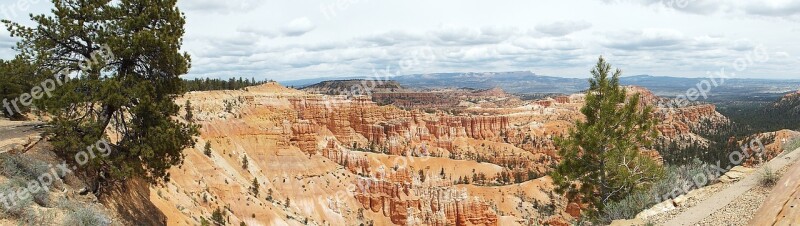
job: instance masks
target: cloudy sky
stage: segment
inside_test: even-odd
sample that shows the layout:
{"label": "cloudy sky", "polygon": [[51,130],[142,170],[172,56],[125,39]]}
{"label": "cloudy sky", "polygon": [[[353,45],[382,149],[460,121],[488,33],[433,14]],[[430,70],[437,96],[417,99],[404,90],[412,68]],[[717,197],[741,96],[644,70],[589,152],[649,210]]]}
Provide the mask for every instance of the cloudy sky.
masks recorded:
{"label": "cloudy sky", "polygon": [[[333,0],[307,1],[285,0],[184,0],[178,3],[187,16],[187,31],[183,49],[192,55],[193,66],[187,78],[240,76],[273,79],[281,81],[318,77],[367,76],[376,73],[411,74],[445,72],[531,71],[537,74],[570,77],[588,77],[588,71],[598,56],[603,55],[629,75],[645,74],[666,76],[705,77],[709,71],[744,69],[735,73],[737,77],[760,78],[800,78],[800,0],[565,0],[531,1],[527,0],[489,1],[465,0]],[[32,2],[31,8],[21,14],[14,11],[12,3],[0,3],[0,16],[14,20],[25,20],[24,14],[46,12],[50,6],[45,0],[18,0]],[[0,57],[7,58],[13,56],[13,41],[5,30],[0,35]]]}

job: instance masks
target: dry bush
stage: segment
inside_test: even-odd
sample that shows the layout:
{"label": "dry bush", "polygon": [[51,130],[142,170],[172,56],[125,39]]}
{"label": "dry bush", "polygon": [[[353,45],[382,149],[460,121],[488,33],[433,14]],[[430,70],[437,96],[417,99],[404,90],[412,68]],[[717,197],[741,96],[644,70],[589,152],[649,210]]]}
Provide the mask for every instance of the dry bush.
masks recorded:
{"label": "dry bush", "polygon": [[767,187],[766,188],[774,186],[778,181],[780,179],[779,175],[770,168],[769,167],[765,167],[761,173],[761,176],[759,180],[759,184],[763,187]]}
{"label": "dry bush", "polygon": [[104,226],[111,225],[111,221],[109,217],[104,213],[97,210],[86,204],[69,201],[61,201],[59,204],[60,208],[66,210],[65,225],[72,225],[95,226]]}
{"label": "dry bush", "polygon": [[[13,200],[8,200],[10,205],[8,206],[0,202],[0,213],[6,216],[10,216],[14,217],[21,218],[26,214],[26,210],[29,209],[33,202],[33,199],[29,194],[26,198],[22,199],[14,194]],[[8,192],[17,191],[23,187],[26,186],[24,181],[20,179],[12,179],[0,185],[0,189],[3,193],[8,199]]]}

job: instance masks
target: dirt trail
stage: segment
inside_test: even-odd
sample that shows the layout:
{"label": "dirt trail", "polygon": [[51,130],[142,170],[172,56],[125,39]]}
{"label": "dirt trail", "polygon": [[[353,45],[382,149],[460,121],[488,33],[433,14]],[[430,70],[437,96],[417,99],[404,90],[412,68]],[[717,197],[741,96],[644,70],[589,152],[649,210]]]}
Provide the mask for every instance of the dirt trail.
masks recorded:
{"label": "dirt trail", "polygon": [[[683,212],[664,224],[665,225],[695,225],[724,207],[749,190],[758,185],[759,173],[759,169],[749,174],[739,181],[720,191],[714,194],[710,197]],[[793,163],[800,155],[800,149],[777,157],[764,165],[774,169],[780,169],[789,164]]]}
{"label": "dirt trail", "polygon": [[756,213],[757,217],[750,221],[748,225],[791,225],[796,223],[800,218],[800,211],[793,207],[800,205],[800,162],[796,162],[782,177],[772,190],[767,198]]}
{"label": "dirt trail", "polygon": [[43,132],[41,126],[45,125],[40,122],[18,122],[14,121],[0,120],[0,153],[5,152],[11,149],[9,146],[16,144],[28,142],[27,141],[30,137],[38,135]]}

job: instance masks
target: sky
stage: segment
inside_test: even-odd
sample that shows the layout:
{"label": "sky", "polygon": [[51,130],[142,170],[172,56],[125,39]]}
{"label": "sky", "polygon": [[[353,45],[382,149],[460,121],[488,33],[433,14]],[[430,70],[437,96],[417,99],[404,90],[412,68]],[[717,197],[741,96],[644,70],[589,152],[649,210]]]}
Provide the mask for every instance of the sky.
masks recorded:
{"label": "sky", "polygon": [[[544,0],[540,1],[520,0],[487,1],[467,0],[340,0],[301,1],[291,0],[181,0],[178,4],[187,20],[183,50],[192,55],[192,68],[186,78],[209,77],[242,77],[283,81],[323,77],[367,76],[390,73],[394,75],[457,72],[529,71],[542,75],[569,77],[589,77],[589,71],[600,55],[629,75],[701,77],[723,70],[743,78],[800,78],[800,0]],[[0,11],[1,18],[25,22],[29,13],[47,13],[52,4],[45,0],[2,0]],[[0,57],[7,59],[15,54],[12,48],[15,41],[4,29],[0,34]]]}

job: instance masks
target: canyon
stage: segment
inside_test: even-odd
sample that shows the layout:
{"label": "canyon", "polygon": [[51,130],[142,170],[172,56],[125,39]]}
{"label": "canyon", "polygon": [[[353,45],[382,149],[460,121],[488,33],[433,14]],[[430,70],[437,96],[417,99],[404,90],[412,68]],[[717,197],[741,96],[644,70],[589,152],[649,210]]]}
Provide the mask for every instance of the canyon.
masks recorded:
{"label": "canyon", "polygon": [[[524,101],[507,96],[500,90],[492,90],[482,95],[501,94],[462,107],[458,112],[439,110],[433,112],[416,109],[404,110],[392,105],[379,105],[366,96],[324,95],[287,88],[275,82],[240,90],[189,92],[176,103],[191,102],[196,123],[202,127],[196,148],[185,150],[185,164],[170,170],[172,180],[164,185],[151,187],[150,199],[166,216],[168,225],[198,224],[221,209],[229,223],[255,225],[521,225],[535,224],[567,225],[581,213],[581,204],[565,198],[556,192],[547,173],[559,159],[553,139],[566,133],[574,121],[581,119],[582,93],[538,100]],[[653,113],[663,121],[658,127],[661,137],[672,140],[705,139],[691,131],[705,122],[727,123],[727,119],[716,111],[714,105],[697,105],[673,109],[658,109]],[[644,89],[630,86],[632,92],[642,93],[642,106],[652,106],[659,98]],[[660,159],[659,152],[644,150],[648,156]]]}

